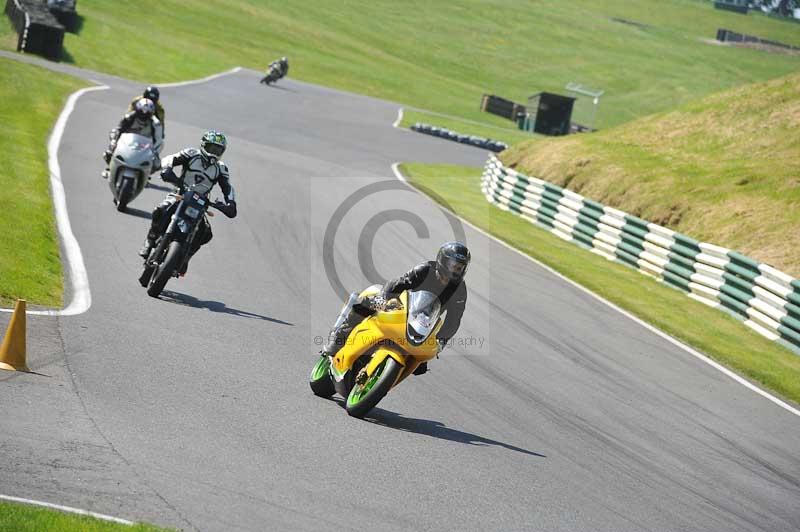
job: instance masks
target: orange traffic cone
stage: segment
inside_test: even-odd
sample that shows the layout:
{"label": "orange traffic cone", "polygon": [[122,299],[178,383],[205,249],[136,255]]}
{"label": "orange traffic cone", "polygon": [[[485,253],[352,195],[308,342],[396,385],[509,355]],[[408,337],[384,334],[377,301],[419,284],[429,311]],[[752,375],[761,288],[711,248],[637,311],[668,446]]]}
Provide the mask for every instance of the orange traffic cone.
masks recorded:
{"label": "orange traffic cone", "polygon": [[15,371],[30,371],[26,364],[26,300],[17,300],[6,334],[0,346],[0,369]]}

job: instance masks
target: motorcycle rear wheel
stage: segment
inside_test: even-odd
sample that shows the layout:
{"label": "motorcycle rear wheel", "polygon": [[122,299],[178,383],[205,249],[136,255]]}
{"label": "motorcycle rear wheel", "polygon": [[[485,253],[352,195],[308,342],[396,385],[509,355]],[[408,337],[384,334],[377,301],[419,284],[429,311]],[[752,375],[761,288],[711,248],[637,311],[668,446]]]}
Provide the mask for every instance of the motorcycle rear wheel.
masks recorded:
{"label": "motorcycle rear wheel", "polygon": [[330,357],[321,354],[321,357],[312,369],[309,379],[309,384],[314,394],[320,397],[328,398],[334,395],[335,389],[330,374]]}
{"label": "motorcycle rear wheel", "polygon": [[163,261],[156,269],[147,288],[148,295],[152,297],[159,297],[169,279],[173,274],[183,254],[182,243],[173,241],[170,244]]}
{"label": "motorcycle rear wheel", "polygon": [[396,361],[393,358],[389,357],[377,368],[373,374],[365,383],[354,385],[346,400],[346,410],[349,415],[358,418],[363,418],[388,392],[394,384],[404,368]]}

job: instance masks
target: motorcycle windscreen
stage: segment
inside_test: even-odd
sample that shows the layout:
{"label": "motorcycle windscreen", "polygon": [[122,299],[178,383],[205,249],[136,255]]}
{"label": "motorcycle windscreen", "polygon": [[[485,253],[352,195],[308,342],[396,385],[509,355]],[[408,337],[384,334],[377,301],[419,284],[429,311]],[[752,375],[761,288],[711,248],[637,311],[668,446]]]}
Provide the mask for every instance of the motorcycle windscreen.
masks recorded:
{"label": "motorcycle windscreen", "polygon": [[420,291],[413,291],[408,293],[408,305],[407,336],[410,343],[416,346],[422,345],[428,338],[435,327],[439,319],[441,311],[441,304],[437,296],[431,292],[422,290]]}
{"label": "motorcycle windscreen", "polygon": [[151,142],[149,138],[135,133],[129,133],[121,135],[120,143],[127,146],[131,151],[142,151],[151,149]]}

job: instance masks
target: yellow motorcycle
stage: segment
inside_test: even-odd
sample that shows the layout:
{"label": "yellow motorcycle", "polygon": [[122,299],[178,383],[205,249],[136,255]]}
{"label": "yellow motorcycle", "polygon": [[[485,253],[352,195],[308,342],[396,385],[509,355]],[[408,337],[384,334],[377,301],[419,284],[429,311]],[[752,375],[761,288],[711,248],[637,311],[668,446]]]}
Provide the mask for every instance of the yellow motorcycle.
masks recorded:
{"label": "yellow motorcycle", "polygon": [[[381,303],[374,315],[368,317],[352,330],[345,343],[333,357],[322,355],[311,371],[310,384],[312,391],[318,396],[328,398],[338,393],[347,400],[345,406],[349,415],[362,418],[394,387],[414,372],[419,365],[437,356],[440,348],[435,337],[444,322],[439,298],[429,291],[404,291],[398,297]],[[360,294],[360,298],[374,298],[380,293],[380,285],[368,288]]]}

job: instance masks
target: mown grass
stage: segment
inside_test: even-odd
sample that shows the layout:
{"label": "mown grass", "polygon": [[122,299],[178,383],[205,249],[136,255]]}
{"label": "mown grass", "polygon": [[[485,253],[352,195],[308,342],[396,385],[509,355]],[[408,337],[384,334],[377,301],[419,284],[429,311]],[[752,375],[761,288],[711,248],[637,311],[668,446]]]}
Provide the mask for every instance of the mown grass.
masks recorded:
{"label": "mown grass", "polygon": [[[288,2],[284,0],[209,0],[188,4],[183,0],[146,0],[132,1],[81,0],[78,9],[84,21],[79,33],[66,35],[65,46],[70,59],[81,66],[140,80],[163,81],[195,78],[238,65],[262,69],[270,59],[287,54],[292,65],[289,76],[473,120],[494,122],[478,109],[481,96],[486,91],[524,102],[528,95],[543,90],[562,91],[567,82],[574,81],[605,89],[598,124],[607,127],[684,103],[709,93],[748,82],[773,78],[798,69],[800,58],[709,44],[720,27],[799,45],[798,25],[757,15],[743,16],[714,9],[711,3],[692,0],[545,0],[522,2],[515,0],[372,0],[317,0],[313,2]],[[618,22],[613,18],[635,21],[644,27]]]}
{"label": "mown grass", "polygon": [[24,298],[30,303],[58,307],[62,302],[62,272],[49,184],[46,143],[48,135],[68,95],[85,84],[77,79],[11,60],[0,58],[0,122],[4,129],[0,142],[2,161],[0,167],[0,304],[7,304],[17,298]]}
{"label": "mown grass", "polygon": [[101,520],[86,516],[75,515],[33,506],[4,502],[0,502],[0,531],[17,532],[153,532],[167,532],[171,530],[143,524],[126,525]]}
{"label": "mown grass", "polygon": [[800,74],[793,74],[772,81],[744,86],[710,96],[672,111],[643,118],[607,131],[558,139],[539,139],[514,146],[501,156],[504,162],[522,172],[565,186],[586,196],[705,241],[735,249],[796,276],[800,276],[800,173]]}
{"label": "mown grass", "polygon": [[449,204],[458,215],[554,269],[672,336],[698,349],[714,359],[796,403],[800,403],[800,357],[753,332],[731,316],[690,299],[686,295],[632,269],[610,261],[559,238],[518,217],[494,207],[487,208],[487,202],[480,190],[480,169],[447,165],[403,164],[400,169],[423,192],[430,190]]}

